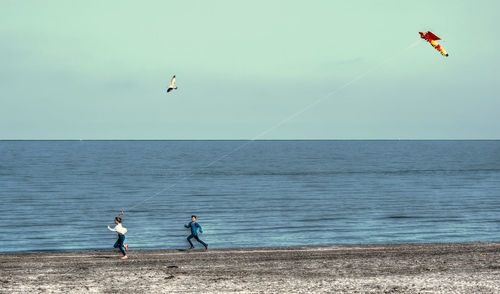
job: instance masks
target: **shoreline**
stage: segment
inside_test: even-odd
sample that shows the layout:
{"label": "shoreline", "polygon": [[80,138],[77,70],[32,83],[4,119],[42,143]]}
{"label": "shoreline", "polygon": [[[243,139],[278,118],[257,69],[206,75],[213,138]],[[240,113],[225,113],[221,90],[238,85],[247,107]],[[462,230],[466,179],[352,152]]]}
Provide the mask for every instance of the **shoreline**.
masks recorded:
{"label": "shoreline", "polygon": [[26,292],[57,293],[106,293],[110,292],[191,293],[271,293],[284,292],[309,293],[500,293],[500,242],[468,242],[464,243],[421,243],[399,244],[346,245],[275,247],[226,248],[185,250],[181,249],[155,250],[134,250],[131,246],[128,260],[121,260],[119,250],[60,251],[21,253],[0,253],[0,293],[22,293]]}
{"label": "shoreline", "polygon": [[[464,245],[469,244],[500,244],[500,241],[474,241],[452,242],[426,242],[404,243],[393,243],[351,244],[335,244],[313,245],[302,245],[280,246],[230,247],[210,247],[209,251],[219,250],[217,251],[236,250],[269,249],[270,250],[283,249],[292,250],[295,248],[310,248],[333,247],[339,247],[346,248],[360,246],[369,248],[370,247],[390,246],[407,245],[409,246],[414,245],[447,245],[460,244]],[[91,248],[89,249],[76,250],[70,249],[47,249],[36,251],[32,250],[9,252],[0,252],[0,257],[3,255],[7,255],[49,253],[76,253],[99,252],[113,252],[119,249],[101,248]],[[188,251],[187,247],[185,248],[149,248],[131,249],[131,251],[138,252],[145,251],[163,251],[165,252]],[[203,249],[198,243],[196,249]]]}

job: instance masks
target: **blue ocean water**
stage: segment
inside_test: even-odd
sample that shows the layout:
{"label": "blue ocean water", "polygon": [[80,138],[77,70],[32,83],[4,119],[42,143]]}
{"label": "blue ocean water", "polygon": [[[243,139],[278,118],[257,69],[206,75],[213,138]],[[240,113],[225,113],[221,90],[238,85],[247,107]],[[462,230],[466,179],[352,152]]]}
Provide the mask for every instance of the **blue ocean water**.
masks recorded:
{"label": "blue ocean water", "polygon": [[124,226],[128,228],[127,239],[131,249],[186,248],[188,231],[183,227],[195,213],[205,232],[200,236],[212,247],[286,246],[293,245],[484,241],[500,241],[500,141],[180,141],[0,141],[0,252],[105,249],[111,248],[117,236],[106,228],[121,209],[125,210]]}

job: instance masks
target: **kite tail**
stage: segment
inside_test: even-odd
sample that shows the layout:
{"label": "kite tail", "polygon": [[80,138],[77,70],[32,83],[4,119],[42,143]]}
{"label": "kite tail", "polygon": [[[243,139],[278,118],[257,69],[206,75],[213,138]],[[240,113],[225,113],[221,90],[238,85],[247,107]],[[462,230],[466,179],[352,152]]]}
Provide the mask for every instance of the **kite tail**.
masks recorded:
{"label": "kite tail", "polygon": [[435,40],[431,40],[429,41],[433,47],[437,50],[444,56],[448,56],[448,54]]}

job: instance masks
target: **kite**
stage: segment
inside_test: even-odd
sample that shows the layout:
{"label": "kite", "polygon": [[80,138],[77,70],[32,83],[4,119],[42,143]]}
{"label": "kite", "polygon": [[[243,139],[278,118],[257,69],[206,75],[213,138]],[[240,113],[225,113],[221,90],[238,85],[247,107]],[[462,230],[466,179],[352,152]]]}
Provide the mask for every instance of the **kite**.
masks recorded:
{"label": "kite", "polygon": [[437,36],[432,33],[433,32],[428,31],[424,33],[420,32],[419,33],[421,37],[421,38],[427,41],[437,50],[444,56],[449,56],[449,54],[435,41],[440,40],[442,40]]}
{"label": "kite", "polygon": [[174,75],[171,80],[170,84],[167,90],[167,93],[173,90],[173,89],[177,89],[177,86],[175,84],[175,75]]}

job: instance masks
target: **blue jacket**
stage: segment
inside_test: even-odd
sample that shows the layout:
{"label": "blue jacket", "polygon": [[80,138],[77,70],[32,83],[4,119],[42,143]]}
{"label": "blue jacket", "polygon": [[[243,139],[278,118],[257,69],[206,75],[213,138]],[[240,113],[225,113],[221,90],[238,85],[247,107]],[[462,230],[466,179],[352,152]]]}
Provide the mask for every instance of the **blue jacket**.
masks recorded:
{"label": "blue jacket", "polygon": [[193,236],[197,236],[198,234],[198,227],[201,234],[202,232],[203,234],[203,230],[201,226],[196,222],[195,223],[189,222],[188,224],[184,225],[186,228],[190,228],[191,229],[191,233]]}

